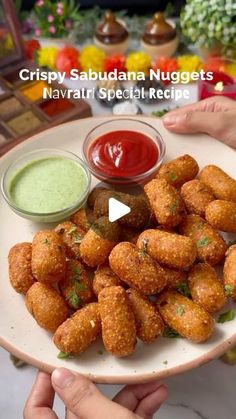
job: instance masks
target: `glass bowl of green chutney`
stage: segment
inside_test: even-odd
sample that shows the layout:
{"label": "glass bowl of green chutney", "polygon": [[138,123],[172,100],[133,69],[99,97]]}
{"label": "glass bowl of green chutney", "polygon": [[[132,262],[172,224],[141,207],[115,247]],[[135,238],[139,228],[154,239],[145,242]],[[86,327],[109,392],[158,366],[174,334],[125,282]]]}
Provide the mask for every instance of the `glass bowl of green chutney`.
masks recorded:
{"label": "glass bowl of green chutney", "polygon": [[50,223],[60,221],[67,218],[85,204],[90,190],[91,182],[91,177],[90,172],[86,164],[76,155],[71,152],[58,149],[38,149],[23,155],[12,163],[7,169],[2,177],[1,184],[2,193],[6,201],[12,210],[20,216],[34,221]]}

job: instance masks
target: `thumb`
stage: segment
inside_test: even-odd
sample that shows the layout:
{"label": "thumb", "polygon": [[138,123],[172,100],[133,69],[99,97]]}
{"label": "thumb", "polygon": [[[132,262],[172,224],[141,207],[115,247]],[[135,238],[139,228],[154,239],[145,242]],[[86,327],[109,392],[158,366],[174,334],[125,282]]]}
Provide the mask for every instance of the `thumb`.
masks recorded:
{"label": "thumb", "polygon": [[58,368],[53,371],[51,379],[55,391],[64,403],[68,410],[81,419],[110,419],[111,417],[114,419],[134,419],[136,416],[127,409],[120,406],[116,403],[111,401],[102,395],[95,385],[87,378],[79,374],[75,374],[68,370],[63,368]]}
{"label": "thumb", "polygon": [[228,129],[225,123],[226,117],[226,113],[203,112],[195,111],[190,110],[185,112],[183,110],[180,112],[175,112],[167,114],[163,119],[164,126],[169,130],[178,133],[205,133],[222,140],[226,130]]}

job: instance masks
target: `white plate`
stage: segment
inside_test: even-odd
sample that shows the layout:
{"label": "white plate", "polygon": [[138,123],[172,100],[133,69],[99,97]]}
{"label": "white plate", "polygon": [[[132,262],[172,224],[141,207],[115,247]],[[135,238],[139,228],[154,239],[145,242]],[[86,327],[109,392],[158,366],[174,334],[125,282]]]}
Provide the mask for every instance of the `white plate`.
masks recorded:
{"label": "white plate", "polygon": [[[34,233],[41,228],[45,228],[45,224],[41,225],[23,219],[13,213],[1,197],[0,208],[0,218],[1,222],[0,243],[0,344],[15,355],[35,366],[50,372],[56,367],[63,366],[92,377],[94,381],[102,383],[134,383],[148,381],[182,372],[200,365],[220,355],[236,342],[236,319],[222,325],[217,324],[214,336],[206,344],[192,344],[183,339],[174,339],[160,338],[154,343],[150,345],[138,344],[133,355],[124,359],[117,359],[103,351],[102,356],[97,352],[103,348],[101,341],[96,342],[82,355],[76,359],[61,360],[57,358],[58,350],[54,345],[49,334],[39,327],[26,309],[24,303],[24,298],[13,290],[9,284],[7,268],[7,255],[11,246],[18,242],[31,241]],[[169,133],[164,129],[160,120],[156,118],[138,117],[138,118],[151,124],[160,131],[166,143],[167,148],[166,159],[170,159],[185,153],[191,154],[198,162],[201,167],[210,163],[218,165],[236,178],[236,154],[233,150],[219,142],[205,135],[190,135],[182,136]],[[81,149],[83,141],[88,131],[99,123],[105,122],[109,117],[99,117],[75,121],[56,127],[42,133],[23,143],[6,155],[0,161],[0,176],[8,165],[23,153],[39,148],[51,147],[65,149],[81,155]]]}

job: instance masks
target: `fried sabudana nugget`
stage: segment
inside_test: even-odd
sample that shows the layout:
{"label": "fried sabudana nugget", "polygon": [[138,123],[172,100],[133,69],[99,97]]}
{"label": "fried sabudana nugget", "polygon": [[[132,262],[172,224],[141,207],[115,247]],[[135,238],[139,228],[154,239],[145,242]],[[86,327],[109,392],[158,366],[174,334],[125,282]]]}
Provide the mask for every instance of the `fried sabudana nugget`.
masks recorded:
{"label": "fried sabudana nugget", "polygon": [[182,270],[174,269],[172,269],[165,267],[165,273],[167,277],[167,284],[166,288],[171,289],[176,289],[177,286],[183,284],[187,282],[187,272]]}
{"label": "fried sabudana nugget", "polygon": [[231,232],[236,233],[236,203],[223,200],[215,200],[208,205],[206,209],[206,214],[205,212],[206,219],[215,229],[227,232]]}
{"label": "fried sabudana nugget", "polygon": [[141,340],[146,343],[150,343],[156,340],[157,337],[161,335],[164,331],[165,326],[163,321],[157,309],[154,304],[136,290],[134,289],[130,289],[126,291],[134,314],[136,323],[137,337]]}
{"label": "fried sabudana nugget", "polygon": [[80,247],[80,251],[81,257],[85,264],[91,267],[95,267],[105,262],[109,256],[110,252],[119,240],[120,232],[119,226],[116,222],[110,223],[107,217],[104,216],[98,219],[92,226],[86,234],[82,240]]}
{"label": "fried sabudana nugget", "polygon": [[32,315],[40,326],[50,332],[55,332],[59,325],[63,323],[67,318],[69,314],[68,307],[66,303],[62,297],[58,294],[56,290],[52,288],[45,284],[39,282],[35,282],[28,291],[26,295],[26,306],[28,310]]}
{"label": "fried sabudana nugget", "polygon": [[224,306],[226,302],[226,298],[223,285],[218,278],[215,271],[213,267],[208,264],[204,263],[200,263],[195,265],[190,269],[188,278],[189,286],[191,294],[193,301],[201,306],[206,310],[211,313],[213,313],[219,310]]}
{"label": "fried sabudana nugget", "polygon": [[167,280],[164,269],[146,253],[146,251],[138,249],[136,246],[128,242],[121,242],[112,249],[109,258],[109,263],[112,270],[126,283],[132,288],[135,288],[145,295],[152,295],[161,291],[167,285]]}
{"label": "fried sabudana nugget", "polygon": [[49,230],[43,230],[37,232],[33,238],[32,247],[32,271],[33,275],[38,281],[43,282],[49,284],[57,282],[63,278],[65,274],[66,266],[66,259],[64,246],[60,236],[55,231]]}
{"label": "fried sabudana nugget", "polygon": [[96,198],[98,197],[100,193],[108,190],[107,188],[103,187],[95,187],[90,193],[87,199],[87,204],[88,208],[93,210]]}
{"label": "fried sabudana nugget", "polygon": [[211,201],[215,200],[215,198],[211,191],[207,187],[207,186],[197,179],[193,179],[183,185],[181,189],[181,195],[184,201],[186,207],[189,213],[197,214],[203,217],[205,216],[205,212],[206,208]]}
{"label": "fried sabudana nugget", "polygon": [[95,341],[98,336],[101,332],[101,322],[99,310],[98,303],[91,303],[76,311],[77,312],[59,326],[54,335],[53,340],[58,349],[69,355],[75,356],[79,355],[87,349],[93,341]]}
{"label": "fried sabudana nugget", "polygon": [[104,345],[107,351],[118,357],[124,357],[132,354],[135,348],[136,342],[136,327],[134,315],[126,292],[121,286],[113,286],[111,287],[105,288],[100,292],[98,297],[100,314],[102,323],[102,336]]}
{"label": "fried sabudana nugget", "polygon": [[226,253],[226,257],[224,267],[223,275],[225,287],[226,294],[236,300],[236,245],[231,245],[233,246],[230,246]]}
{"label": "fried sabudana nugget", "polygon": [[85,232],[87,232],[96,219],[92,210],[88,208],[82,208],[80,209],[70,217],[71,222],[75,224],[76,225]]}
{"label": "fried sabudana nugget", "polygon": [[170,229],[178,225],[181,221],[186,212],[185,208],[184,203],[178,191],[164,179],[154,179],[147,183],[144,187],[145,192],[147,195],[152,209],[154,213],[159,224],[168,229]]}
{"label": "fried sabudana nugget", "polygon": [[72,258],[79,259],[80,257],[80,244],[85,234],[85,232],[79,227],[75,224],[69,221],[64,221],[66,222],[61,223],[55,228],[55,232],[59,234],[65,247],[67,257]]}
{"label": "fried sabudana nugget", "polygon": [[220,168],[214,165],[208,165],[203,168],[199,176],[201,181],[211,190],[215,197],[222,200],[231,201],[236,203],[236,180],[232,178]]}
{"label": "fried sabudana nugget", "polygon": [[198,164],[194,158],[186,154],[168,162],[162,165],[157,175],[158,179],[160,177],[165,179],[169,183],[173,186],[178,188],[182,186],[186,182],[193,179],[197,176],[199,169]]}
{"label": "fried sabudana nugget", "polygon": [[66,263],[66,272],[65,276],[59,283],[59,287],[62,295],[65,299],[70,307],[76,310],[83,305],[92,301],[93,301],[92,282],[89,277],[82,263],[76,260],[68,260]]}
{"label": "fried sabudana nugget", "polygon": [[165,291],[158,297],[157,304],[161,315],[164,321],[167,325],[175,330],[182,336],[193,342],[198,343],[206,341],[212,335],[214,328],[214,320],[208,312],[198,305],[186,297],[174,291]]}
{"label": "fried sabudana nugget", "polygon": [[157,229],[149,229],[142,232],[139,237],[137,243],[137,247],[140,249],[146,249],[147,253],[154,259],[162,265],[175,269],[184,269],[192,265],[195,260],[197,252],[196,246],[192,240],[188,237],[182,236],[177,234],[164,231]]}
{"label": "fried sabudana nugget", "polygon": [[101,292],[103,288],[113,286],[117,286],[122,285],[122,283],[120,279],[112,270],[108,265],[101,265],[103,266],[99,266],[95,272],[94,278],[92,284],[94,293],[97,297],[100,292]]}
{"label": "fried sabudana nugget", "polygon": [[107,190],[99,194],[95,201],[94,208],[94,213],[96,217],[100,217],[108,214],[109,210],[109,199],[113,198],[128,206],[131,210],[130,213],[124,216],[119,219],[119,224],[123,225],[127,227],[139,229],[143,227],[149,222],[150,218],[150,209],[148,201],[144,194],[137,195],[133,195],[117,191]]}
{"label": "fried sabudana nugget", "polygon": [[197,256],[200,261],[206,262],[213,266],[219,263],[224,258],[227,246],[222,236],[208,223],[204,219],[197,215],[192,214],[186,216],[182,222],[179,227],[182,234],[192,239],[197,247]]}
{"label": "fried sabudana nugget", "polygon": [[15,291],[22,294],[25,294],[35,281],[32,274],[31,266],[32,244],[24,241],[23,243],[19,243],[13,246],[10,250],[8,256],[9,272],[9,276],[10,282]]}

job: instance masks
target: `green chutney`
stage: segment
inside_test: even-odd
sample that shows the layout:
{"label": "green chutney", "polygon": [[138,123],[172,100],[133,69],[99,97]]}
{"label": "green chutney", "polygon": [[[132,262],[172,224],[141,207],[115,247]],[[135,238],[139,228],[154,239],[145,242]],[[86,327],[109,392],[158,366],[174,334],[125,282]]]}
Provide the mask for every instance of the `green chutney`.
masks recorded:
{"label": "green chutney", "polygon": [[73,160],[65,157],[48,157],[43,159],[34,160],[17,171],[11,180],[9,186],[9,194],[12,201],[21,209],[29,212],[45,214],[62,210],[74,205],[86,191],[88,186],[88,180],[87,175],[84,169],[80,164]]}

